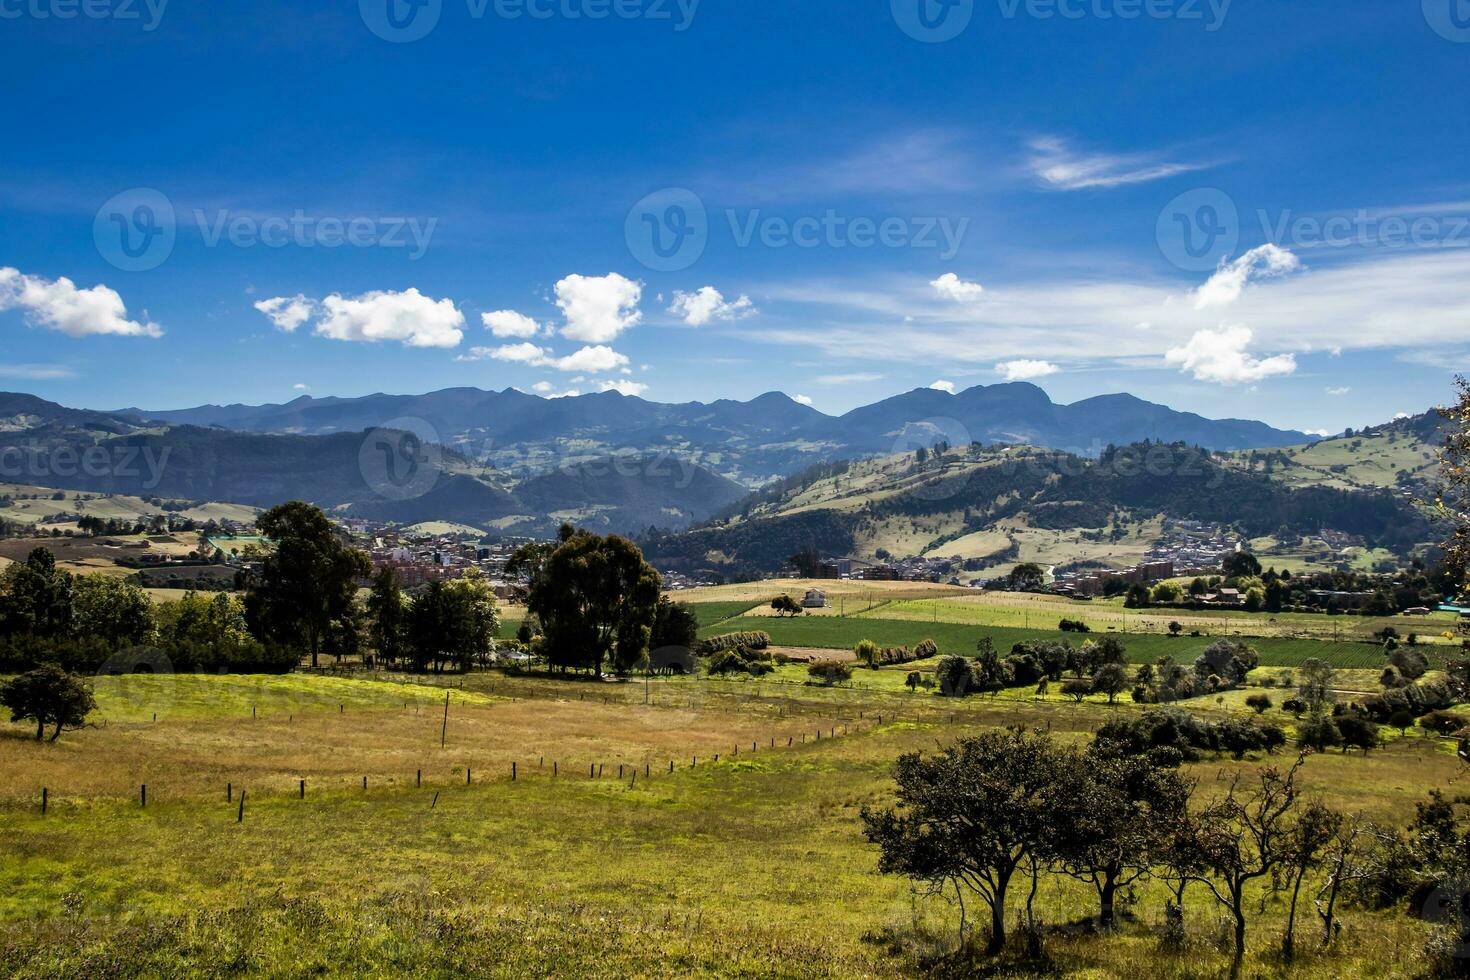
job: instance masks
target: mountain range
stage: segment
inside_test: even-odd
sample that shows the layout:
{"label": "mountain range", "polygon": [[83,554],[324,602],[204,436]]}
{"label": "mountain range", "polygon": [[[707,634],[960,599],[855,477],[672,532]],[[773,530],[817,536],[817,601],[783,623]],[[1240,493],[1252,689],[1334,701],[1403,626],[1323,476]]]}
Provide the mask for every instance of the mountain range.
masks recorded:
{"label": "mountain range", "polygon": [[1124,395],[1101,396],[1071,405],[1057,405],[1038,387],[1021,383],[972,388],[958,394],[921,388],[833,417],[773,391],[746,402],[660,404],[611,392],[550,400],[519,392],[457,388],[410,396],[304,397],[282,405],[227,405],[163,411],[132,408],[105,412],[68,408],[28,394],[0,394],[0,481],[60,488],[270,506],[286,499],[305,499],[339,514],[399,522],[450,521],[498,534],[540,535],[567,521],[606,531],[680,530],[740,509],[748,494],[816,465],[851,459],[908,454],[940,443],[969,450],[998,443],[1053,447],[1079,458],[1097,457],[1110,445],[1152,439],[1216,449],[1266,449],[1308,443],[1311,437],[1243,420],[1210,420]]}
{"label": "mountain range", "polygon": [[826,415],[781,393],[769,392],[751,400],[661,404],[611,391],[549,400],[513,389],[451,388],[419,395],[376,394],[353,398],[304,396],[284,404],[203,406],[174,410],[122,409],[108,414],[141,422],[204,426],[262,434],[324,435],[387,426],[427,428],[444,444],[469,458],[500,468],[534,467],[536,460],[612,454],[621,451],[668,451],[752,488],[820,462],[910,450],[942,441],[958,446],[972,442],[1034,445],[1095,458],[1109,445],[1145,440],[1186,443],[1216,450],[1268,448],[1308,443],[1314,437],[1243,419],[1212,420],[1123,394],[1102,395],[1067,405],[1055,403],[1036,385],[1021,382],[973,387],[957,393],[920,388],[835,416]]}

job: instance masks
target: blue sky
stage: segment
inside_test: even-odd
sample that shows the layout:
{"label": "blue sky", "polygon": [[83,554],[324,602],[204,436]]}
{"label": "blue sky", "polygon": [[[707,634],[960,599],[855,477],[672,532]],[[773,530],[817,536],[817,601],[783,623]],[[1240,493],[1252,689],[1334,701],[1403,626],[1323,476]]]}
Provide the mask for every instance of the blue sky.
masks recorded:
{"label": "blue sky", "polygon": [[1060,402],[1123,390],[1186,410],[1336,432],[1446,399],[1452,372],[1470,368],[1470,200],[1464,96],[1470,72],[1470,2],[1271,3],[1213,0],[800,0],[324,0],[310,4],[121,0],[0,0],[0,81],[8,119],[0,166],[0,386],[86,407],[164,407],[474,385],[557,394],[614,387],[662,402],[746,397],[777,388],[834,413],[913,387],[1033,379]]}

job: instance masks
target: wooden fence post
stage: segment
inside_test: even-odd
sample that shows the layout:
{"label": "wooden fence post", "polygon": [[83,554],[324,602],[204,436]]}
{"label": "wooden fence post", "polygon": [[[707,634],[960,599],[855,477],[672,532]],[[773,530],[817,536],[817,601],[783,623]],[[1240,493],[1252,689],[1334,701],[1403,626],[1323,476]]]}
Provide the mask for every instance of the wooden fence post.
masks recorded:
{"label": "wooden fence post", "polygon": [[41,801],[41,815],[45,817],[48,807],[48,798],[49,792],[47,788],[43,786]]}
{"label": "wooden fence post", "polygon": [[140,804],[142,807],[146,807],[147,799],[146,784],[142,784],[140,788]]}
{"label": "wooden fence post", "polygon": [[305,796],[305,780],[301,779],[299,782],[299,795],[302,800]]}
{"label": "wooden fence post", "polygon": [[243,817],[245,805],[246,794],[246,790],[242,788],[242,792],[239,799],[237,818],[237,823],[243,822]]}
{"label": "wooden fence post", "polygon": [[513,761],[512,764],[512,781],[516,781],[517,777],[517,763]]}

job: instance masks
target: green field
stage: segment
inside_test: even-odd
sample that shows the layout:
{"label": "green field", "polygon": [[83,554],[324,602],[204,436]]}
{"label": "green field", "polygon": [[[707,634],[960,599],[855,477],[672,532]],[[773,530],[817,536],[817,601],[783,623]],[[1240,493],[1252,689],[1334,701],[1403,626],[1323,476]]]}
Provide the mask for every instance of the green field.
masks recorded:
{"label": "green field", "polygon": [[[769,634],[774,645],[829,649],[850,649],[860,640],[869,639],[881,646],[913,646],[924,639],[933,639],[943,653],[970,655],[981,637],[988,636],[1003,654],[1016,644],[1025,641],[1066,640],[1078,646],[1095,635],[1115,635],[1126,645],[1130,662],[1143,664],[1168,655],[1180,663],[1192,661],[1215,637],[1175,637],[1154,633],[1137,634],[1113,631],[1102,634],[1065,633],[1052,629],[1031,629],[864,617],[801,617],[790,619],[744,616],[701,630],[701,636],[761,629]],[[1246,641],[1258,651],[1262,666],[1292,667],[1309,658],[1320,658],[1343,668],[1380,668],[1386,660],[1377,643],[1268,637],[1245,637]],[[1448,647],[1424,647],[1431,661],[1441,665]]]}

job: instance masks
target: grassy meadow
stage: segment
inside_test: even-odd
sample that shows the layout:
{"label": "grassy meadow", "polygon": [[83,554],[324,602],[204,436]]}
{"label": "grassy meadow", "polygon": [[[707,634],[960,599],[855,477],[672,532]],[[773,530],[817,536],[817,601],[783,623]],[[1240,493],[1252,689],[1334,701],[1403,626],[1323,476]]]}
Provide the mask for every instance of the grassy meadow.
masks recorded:
{"label": "grassy meadow", "polygon": [[[952,973],[954,907],[877,871],[875,852],[863,841],[857,810],[888,799],[892,760],[986,726],[1023,723],[1079,740],[1104,720],[1136,707],[978,699],[956,702],[900,691],[696,681],[612,684],[489,675],[441,680],[250,677],[99,679],[100,724],[51,743],[35,743],[18,724],[0,732],[0,974],[23,977],[275,975],[898,976]],[[1154,976],[1219,977],[1228,967],[1213,909],[1200,888],[1189,900],[1190,947],[1180,954],[1159,953],[1163,886],[1145,883],[1127,897],[1124,932],[1106,940],[1061,930],[1048,938],[1049,972],[1120,977],[1145,957]],[[1387,820],[1402,820],[1429,788],[1450,786],[1459,765],[1441,741],[1410,735],[1366,757],[1331,753],[1309,760],[1306,779],[1326,801]],[[1293,976],[1411,976],[1426,927],[1403,916],[1348,910],[1341,944],[1328,956],[1306,940]],[[1071,879],[1043,879],[1037,905],[1052,926],[1087,921],[1096,897]],[[1282,902],[1262,890],[1247,975],[1280,974],[1273,948],[1281,926]],[[1226,773],[1259,763],[1224,761],[1194,767],[1205,793]],[[1000,966],[997,975],[1031,975],[1035,969]],[[50,790],[47,814],[39,813],[40,786]],[[150,798],[141,807],[136,784],[147,782]],[[444,693],[451,697],[443,748]]]}

